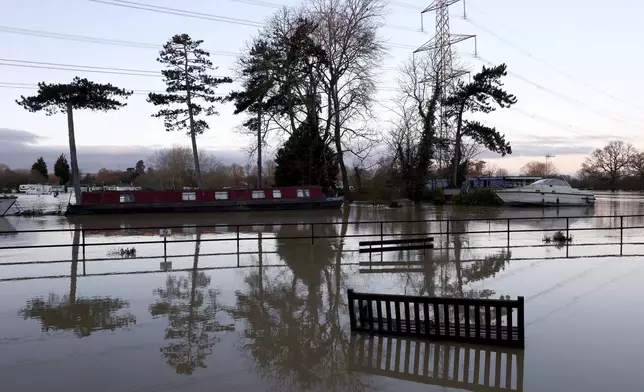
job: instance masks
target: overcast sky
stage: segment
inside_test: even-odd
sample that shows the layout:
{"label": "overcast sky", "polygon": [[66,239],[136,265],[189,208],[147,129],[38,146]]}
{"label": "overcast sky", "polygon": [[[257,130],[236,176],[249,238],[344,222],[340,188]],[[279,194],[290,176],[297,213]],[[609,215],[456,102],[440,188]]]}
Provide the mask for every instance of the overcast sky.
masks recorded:
{"label": "overcast sky", "polygon": [[[473,57],[474,41],[459,43],[455,48],[460,58],[474,70],[488,63],[507,63],[511,74],[506,81],[507,90],[519,97],[516,109],[503,110],[488,116],[486,122],[504,132],[513,145],[514,155],[494,163],[515,173],[526,160],[539,159],[549,153],[556,156],[552,161],[564,172],[576,172],[585,154],[616,137],[642,147],[644,99],[641,94],[644,82],[640,76],[644,63],[637,41],[644,35],[644,3],[632,0],[467,0],[467,19],[462,19],[462,2],[451,7],[452,33],[476,34],[479,59]],[[159,77],[76,72],[2,65],[14,60],[159,71],[155,49],[137,48],[46,38],[8,32],[18,28],[162,45],[174,33],[186,33],[204,41],[204,49],[223,52],[238,52],[256,31],[257,27],[157,13],[103,4],[87,0],[24,0],[4,2],[0,16],[0,87],[0,117],[0,162],[13,167],[28,167],[40,154],[49,159],[69,150],[65,115],[48,116],[28,112],[15,105],[15,98],[35,90],[6,87],[40,82],[67,82],[77,75],[135,90],[160,90],[164,87]],[[81,171],[93,171],[104,166],[125,168],[150,155],[155,148],[190,142],[183,132],[165,132],[162,121],[149,117],[154,110],[143,95],[133,95],[124,109],[109,113],[75,112],[76,134]],[[414,0],[392,1],[382,36],[392,45],[380,83],[384,89],[377,95],[381,129],[386,130],[396,86],[394,68],[411,55],[413,48],[427,42],[434,27],[434,13],[425,14],[425,32],[420,31],[420,10],[428,3]],[[234,0],[140,0],[146,3],[259,22],[265,21],[275,10],[271,5],[299,4],[297,0],[261,0],[260,5]],[[244,118],[232,115],[232,107],[222,106],[220,116],[209,119],[211,129],[197,140],[200,147],[211,150],[224,161],[247,162],[243,150],[250,141],[233,130]],[[221,68],[216,74],[228,74],[236,57],[218,55],[211,58]]]}

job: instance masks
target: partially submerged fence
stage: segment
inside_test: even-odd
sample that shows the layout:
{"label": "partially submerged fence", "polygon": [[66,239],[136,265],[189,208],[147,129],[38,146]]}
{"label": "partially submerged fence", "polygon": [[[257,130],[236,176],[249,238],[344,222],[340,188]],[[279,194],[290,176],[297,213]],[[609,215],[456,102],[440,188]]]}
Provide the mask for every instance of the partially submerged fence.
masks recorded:
{"label": "partially submerged fence", "polygon": [[515,300],[428,297],[367,293],[357,293],[350,289],[347,291],[351,329],[359,332],[440,340],[523,348],[525,343],[524,324],[524,300],[522,296]]}
{"label": "partially submerged fence", "polygon": [[[569,257],[570,249],[594,246],[612,246],[616,251],[594,255],[585,253],[584,257],[622,256],[643,256],[640,252],[625,254],[624,246],[644,245],[644,238],[628,238],[628,232],[644,230],[644,215],[627,215],[622,216],[595,216],[520,218],[458,219],[367,221],[345,221],[301,223],[266,223],[163,226],[90,228],[84,227],[65,229],[17,230],[0,231],[0,250],[23,249],[75,248],[80,250],[80,258],[85,261],[97,261],[114,260],[113,256],[88,258],[85,251],[99,247],[147,245],[157,245],[160,254],[132,257],[132,259],[167,259],[191,256],[190,253],[168,254],[168,246],[176,244],[195,243],[197,239],[194,234],[204,234],[198,240],[202,243],[233,244],[231,251],[220,251],[201,254],[205,256],[255,255],[257,251],[247,251],[242,248],[242,243],[272,241],[276,240],[325,245],[334,240],[359,239],[377,239],[381,242],[390,241],[399,241],[412,237],[435,237],[433,251],[468,250],[535,248],[551,248],[555,246],[565,250],[565,254],[551,258]],[[619,234],[608,237],[606,242],[581,243],[576,241],[561,243],[540,241],[543,234],[560,231],[569,239],[575,234],[591,231],[606,233],[610,231]],[[27,244],[15,245],[10,242],[13,237],[28,234],[44,234],[49,233],[76,233],[77,241]],[[472,245],[465,241],[456,241],[462,235],[498,235],[493,245]],[[576,219],[583,219],[592,222],[600,220],[609,221],[609,225],[593,225],[586,227],[573,227],[570,222]],[[98,236],[103,240],[107,237],[126,237],[131,235],[153,237],[148,240],[119,240],[103,242],[92,240]],[[541,220],[559,220],[562,225],[554,227],[525,228],[528,223],[537,223]],[[516,238],[517,234],[540,233],[533,243],[525,244],[525,238]],[[0,261],[0,265],[19,265],[44,260],[18,260]],[[359,252],[357,240],[352,247],[350,242],[346,242],[342,252]],[[624,224],[628,219],[636,219],[638,224],[632,225]],[[45,261],[49,263],[70,261],[66,259]],[[414,229],[407,231],[407,225],[414,225]],[[277,253],[265,249],[264,254]],[[371,228],[368,230],[358,229],[357,226]],[[347,227],[356,227],[347,234]],[[487,224],[488,230],[480,230]],[[472,225],[476,227],[472,230],[467,230]],[[424,248],[430,248],[425,244],[420,244]],[[541,258],[536,256],[525,259]],[[1,241],[8,237],[10,241]],[[419,227],[426,230],[415,230]]]}

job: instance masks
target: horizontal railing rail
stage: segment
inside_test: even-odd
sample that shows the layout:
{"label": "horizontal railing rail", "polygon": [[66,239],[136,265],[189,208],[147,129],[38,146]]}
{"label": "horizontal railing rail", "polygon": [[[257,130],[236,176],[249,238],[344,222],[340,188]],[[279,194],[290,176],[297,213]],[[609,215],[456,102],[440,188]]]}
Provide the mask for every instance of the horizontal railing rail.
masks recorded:
{"label": "horizontal railing rail", "polygon": [[[472,223],[481,222],[515,222],[536,221],[585,219],[590,220],[613,219],[618,220],[626,218],[641,218],[644,222],[644,214],[631,214],[627,215],[587,216],[588,215],[556,217],[523,217],[501,218],[455,218],[433,219],[405,220],[347,221],[324,222],[320,221],[304,222],[279,222],[273,223],[263,222],[232,224],[210,224],[206,225],[196,224],[150,226],[115,227],[94,227],[82,228],[82,230],[89,232],[120,231],[127,230],[150,230],[216,228],[232,227],[275,226],[293,227],[302,226],[314,226],[363,225],[403,224],[414,223],[455,223],[468,222]],[[68,232],[73,232],[80,229],[74,228],[57,228],[55,229],[44,229],[10,230],[0,231],[0,235],[6,234],[25,233]],[[624,228],[644,228],[644,226],[628,226]],[[459,234],[458,232],[450,232],[450,234]],[[500,234],[507,230],[499,230]],[[446,232],[438,232],[435,234],[443,234]],[[479,231],[482,233],[488,233],[488,231]],[[528,228],[527,231],[535,231]],[[460,234],[465,234],[467,232],[461,232]]]}
{"label": "horizontal railing rail", "polygon": [[383,335],[404,336],[470,343],[494,345],[509,347],[523,348],[525,343],[524,320],[524,298],[520,296],[517,300],[457,298],[412,296],[368,293],[358,293],[349,288],[347,292],[351,330]]}
{"label": "horizontal railing rail", "polygon": [[[344,239],[348,238],[367,239],[379,238],[380,242],[386,242],[385,238],[395,238],[390,241],[403,241],[408,237],[437,236],[437,243],[433,247],[433,251],[449,251],[457,248],[454,238],[461,235],[494,234],[505,234],[505,241],[498,239],[498,243],[490,245],[466,244],[458,243],[459,250],[477,250],[547,248],[555,246],[560,249],[565,248],[565,256],[561,255],[553,258],[572,257],[569,250],[582,247],[612,246],[619,247],[618,251],[610,252],[599,255],[586,254],[585,257],[624,256],[624,246],[644,246],[644,234],[641,240],[631,237],[625,240],[625,232],[636,230],[643,230],[644,226],[635,225],[631,226],[623,225],[626,218],[644,218],[644,215],[620,215],[618,216],[583,216],[575,217],[472,219],[466,221],[475,223],[479,222],[506,221],[504,229],[472,230],[450,231],[450,223],[464,221],[446,219],[432,220],[360,221],[312,223],[283,223],[272,225],[265,223],[198,225],[155,227],[84,228],[0,231],[0,239],[7,235],[12,236],[33,233],[77,232],[80,236],[77,242],[58,243],[12,244],[8,241],[0,246],[0,250],[15,250],[78,247],[82,250],[82,260],[121,260],[117,258],[86,258],[86,250],[97,247],[148,245],[163,245],[163,253],[146,258],[159,258],[186,257],[181,254],[168,254],[168,245],[187,243],[231,242],[235,244],[235,251],[209,252],[211,256],[241,255],[257,253],[242,250],[241,244],[250,241],[256,241],[260,244],[267,240],[287,241],[292,240],[306,240],[313,244],[321,240]],[[562,243],[525,243],[525,238],[520,238],[521,244],[512,243],[512,234],[523,233],[550,233],[559,231],[564,232],[567,237],[574,233],[591,231],[602,232],[619,230],[619,236],[607,241],[586,243],[578,241]],[[125,240],[104,242],[88,241],[88,238],[97,238],[90,234],[107,232],[117,234],[121,232],[125,236],[133,231],[145,230],[149,236],[151,230],[160,230],[155,235],[163,238],[148,240]],[[425,232],[394,232],[385,229],[392,224],[446,222],[444,231],[440,226],[438,231],[432,230]],[[328,234],[322,230],[330,226],[369,225],[378,225],[380,230],[369,233],[353,233],[337,234]],[[565,220],[565,226],[559,227],[527,228],[513,227],[512,223],[536,220]],[[616,224],[606,227],[570,227],[570,219],[611,219]],[[279,235],[274,231],[265,232],[256,230],[247,232],[241,229],[247,227],[254,228],[267,226],[296,227],[307,234],[288,233],[290,235]],[[218,228],[220,227],[234,228],[234,231],[218,231],[199,238],[194,237],[196,228]],[[44,260],[18,261],[0,261],[0,266],[27,264]],[[180,228],[191,231],[172,235],[170,228]],[[345,246],[343,252],[359,252],[360,250]],[[411,247],[400,251],[425,249]],[[641,254],[628,254],[625,256],[638,256]],[[533,259],[543,259],[536,255]],[[161,235],[169,232],[171,236]]]}

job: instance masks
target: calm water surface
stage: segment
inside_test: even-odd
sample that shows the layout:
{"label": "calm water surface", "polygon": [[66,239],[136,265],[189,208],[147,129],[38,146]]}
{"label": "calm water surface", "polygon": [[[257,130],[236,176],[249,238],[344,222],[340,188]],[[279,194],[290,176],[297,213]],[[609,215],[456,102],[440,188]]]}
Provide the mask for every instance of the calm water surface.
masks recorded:
{"label": "calm water surface", "polygon": [[[355,391],[483,390],[472,385],[476,376],[500,387],[487,390],[564,391],[644,391],[639,372],[644,368],[644,358],[640,354],[644,321],[638,311],[644,304],[644,260],[639,257],[565,258],[561,257],[619,253],[619,245],[600,245],[620,241],[620,219],[590,217],[644,214],[644,198],[634,194],[599,195],[595,209],[532,210],[431,207],[392,209],[364,206],[336,212],[224,214],[173,217],[163,216],[68,219],[56,216],[0,219],[0,231],[65,228],[86,229],[179,226],[168,239],[187,241],[168,245],[167,254],[186,256],[169,258],[173,270],[161,271],[163,244],[136,244],[137,256],[151,258],[123,259],[113,253],[118,245],[86,246],[84,263],[82,247],[0,250],[0,262],[73,260],[69,262],[0,266],[0,385],[7,391]],[[525,296],[526,304],[526,349],[522,352],[497,348],[423,343],[404,339],[365,339],[349,333],[346,297],[348,287],[357,291],[488,298]],[[439,249],[432,252],[405,252],[372,258],[352,252],[360,238],[291,240],[286,237],[310,235],[312,221],[315,236],[380,234],[380,224],[373,221],[450,218],[491,219],[479,221],[450,223],[450,233],[476,230],[479,234],[446,234],[445,222],[383,224],[385,234],[433,232]],[[571,228],[609,229],[573,231],[574,244],[589,244],[568,249],[542,246],[543,231],[513,233],[509,250],[505,233],[491,233],[507,226],[506,217],[538,217],[544,220],[511,221],[512,230],[546,230],[564,227],[567,216]],[[83,244],[81,235],[59,233],[17,233],[0,235],[0,246],[27,244]],[[158,229],[119,231],[94,230],[85,232],[86,245],[125,241],[159,241]],[[644,242],[642,229],[625,229],[623,237],[631,242]],[[240,230],[242,256],[237,257],[236,224],[257,223]],[[624,226],[643,226],[642,217],[624,218]],[[210,232],[192,227],[201,224],[228,224]],[[623,254],[644,253],[641,245],[624,246]],[[482,355],[479,363],[463,359],[476,350]],[[418,373],[428,360],[430,371],[424,375]],[[513,248],[517,245],[540,245],[532,248]],[[276,225],[290,221],[298,226]],[[217,243],[208,239],[233,239]]]}

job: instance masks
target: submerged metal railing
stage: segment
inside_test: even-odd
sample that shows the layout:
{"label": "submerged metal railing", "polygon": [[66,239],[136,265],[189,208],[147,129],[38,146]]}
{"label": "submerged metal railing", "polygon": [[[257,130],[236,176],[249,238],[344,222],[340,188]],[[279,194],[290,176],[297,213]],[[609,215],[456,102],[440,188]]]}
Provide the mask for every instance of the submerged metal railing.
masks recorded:
{"label": "submerged metal railing", "polygon": [[[204,253],[200,256],[231,256],[254,255],[258,251],[244,251],[240,244],[250,241],[258,242],[260,248],[263,241],[305,241],[315,246],[326,244],[331,240],[358,238],[379,238],[381,241],[412,236],[435,236],[437,245],[432,250],[441,252],[457,250],[485,250],[543,248],[557,247],[565,250],[565,256],[512,258],[514,260],[527,260],[570,257],[569,250],[574,248],[596,246],[619,246],[619,251],[600,254],[590,254],[573,257],[640,256],[644,254],[624,254],[624,246],[644,245],[644,234],[640,241],[628,240],[624,232],[644,229],[644,225],[624,225],[625,220],[638,218],[644,223],[644,215],[624,215],[620,216],[588,216],[516,218],[453,219],[371,221],[351,221],[269,224],[265,223],[126,227],[52,229],[0,231],[0,237],[10,235],[54,233],[74,233],[77,240],[72,242],[18,245],[7,244],[0,246],[0,250],[23,249],[75,248],[80,250],[79,260],[90,261],[124,260],[116,257],[86,258],[86,250],[97,247],[148,245],[158,245],[163,252],[156,255],[127,257],[130,259],[167,259],[191,257],[194,253],[168,254],[168,245],[187,243],[235,243],[235,251]],[[567,239],[579,232],[603,232],[619,230],[619,237],[615,241],[583,243],[577,241],[545,242],[526,244],[513,244],[513,235],[521,233],[547,233],[562,232]],[[160,236],[155,240],[91,242],[91,234],[102,233],[104,237],[121,234],[126,235],[130,233]],[[471,245],[462,241],[456,244],[456,239],[463,235],[474,235],[478,234],[505,234],[504,239],[492,245]],[[613,223],[607,227],[572,227],[571,220],[582,219],[591,221],[609,220]],[[438,225],[438,230],[395,232],[396,226],[408,224],[425,225]],[[537,228],[515,227],[520,223],[561,220],[561,227]],[[19,260],[1,261],[0,265],[22,265],[36,263],[63,263],[71,260]],[[371,233],[346,233],[346,228],[353,225],[376,227]],[[488,223],[488,230],[467,230],[464,224]],[[267,232],[255,228],[271,226],[285,233]],[[193,235],[189,238],[173,238],[176,229],[184,230],[183,235]],[[345,246],[343,252],[359,252],[357,240],[353,247]],[[215,235],[208,238],[195,238],[194,233],[202,233]],[[331,228],[344,227],[339,234],[329,234]],[[263,254],[275,254],[276,251],[263,250]],[[482,259],[460,260],[463,261],[477,261]],[[297,235],[291,235],[294,228]]]}

